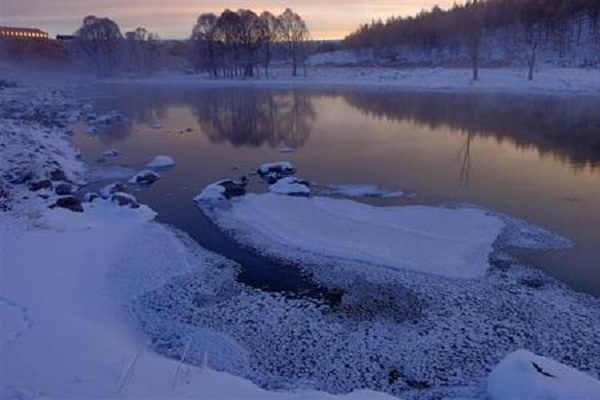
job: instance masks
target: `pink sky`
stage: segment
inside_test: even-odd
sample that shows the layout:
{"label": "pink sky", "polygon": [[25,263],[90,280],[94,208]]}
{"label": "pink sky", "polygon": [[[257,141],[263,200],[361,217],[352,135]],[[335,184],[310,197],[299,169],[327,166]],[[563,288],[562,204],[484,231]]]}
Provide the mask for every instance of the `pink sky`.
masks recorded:
{"label": "pink sky", "polygon": [[69,34],[77,29],[85,15],[105,16],[116,20],[124,31],[130,30],[138,26],[143,26],[165,38],[184,38],[188,37],[197,16],[204,12],[219,12],[226,8],[236,9],[247,8],[257,11],[269,10],[277,14],[290,6],[304,17],[314,38],[342,38],[360,24],[378,18],[384,19],[393,15],[412,15],[423,9],[428,9],[437,4],[444,8],[452,5],[453,0],[301,0],[285,2],[276,0],[235,1],[203,0],[0,0],[0,25],[35,27],[48,31],[52,36],[58,33]]}

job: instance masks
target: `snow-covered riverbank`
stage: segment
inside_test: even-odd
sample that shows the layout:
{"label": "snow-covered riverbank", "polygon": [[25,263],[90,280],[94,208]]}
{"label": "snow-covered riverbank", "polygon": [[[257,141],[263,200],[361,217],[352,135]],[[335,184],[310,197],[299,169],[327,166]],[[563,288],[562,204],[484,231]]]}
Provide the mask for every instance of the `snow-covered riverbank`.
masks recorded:
{"label": "snow-covered riverbank", "polygon": [[[0,213],[0,338],[1,344],[0,377],[0,399],[144,398],[259,399],[326,399],[339,397],[313,391],[268,392],[243,379],[205,367],[194,367],[154,354],[130,322],[123,306],[125,300],[158,287],[177,275],[204,270],[224,262],[221,258],[197,247],[173,230],[154,221],[155,212],[144,206],[138,208],[120,207],[109,200],[97,199],[90,203],[82,203],[83,212],[75,212],[59,207],[50,208],[60,197],[55,194],[57,184],[52,178],[52,171],[62,171],[61,180],[80,186],[86,168],[68,142],[68,121],[74,121],[80,109],[60,92],[37,91],[30,89],[0,89],[0,185],[0,201],[3,209]],[[372,392],[356,392],[343,398],[388,398]],[[41,188],[33,187],[31,182],[45,182]]]}
{"label": "snow-covered riverbank", "polygon": [[291,77],[288,69],[284,68],[273,69],[268,78],[228,79],[215,79],[205,75],[186,75],[170,74],[138,79],[117,79],[108,81],[121,84],[125,82],[141,84],[194,87],[265,87],[280,88],[303,87],[340,88],[370,88],[392,90],[497,93],[563,95],[600,95],[600,72],[596,69],[560,68],[549,67],[540,69],[532,82],[527,80],[525,69],[505,68],[481,69],[479,81],[472,81],[472,71],[464,68],[430,68],[408,69],[377,67],[335,67],[315,66],[307,69],[307,76]]}
{"label": "snow-covered riverbank", "polygon": [[[384,399],[386,394],[362,390],[336,396],[310,389],[323,387],[337,393],[368,387],[397,384],[412,397],[456,394],[478,399],[486,396],[486,376],[496,362],[520,346],[534,343],[537,350],[593,374],[599,370],[591,355],[598,350],[599,308],[596,299],[575,293],[541,274],[516,266],[517,274],[510,274],[500,266],[493,271],[497,279],[492,287],[485,282],[465,283],[401,271],[393,274],[373,264],[370,256],[354,262],[316,266],[313,272],[321,282],[340,285],[347,292],[339,310],[320,308],[310,302],[248,288],[236,282],[237,265],[201,248],[184,234],[154,221],[155,213],[147,207],[121,207],[107,199],[84,200],[86,167],[69,142],[70,125],[83,109],[58,90],[0,89],[0,279],[0,399],[62,398],[111,398],[292,399]],[[560,391],[545,373],[550,373],[592,397],[599,384],[591,377],[526,353],[520,353],[502,362],[490,382],[489,394],[495,399],[532,398],[529,383],[534,382],[542,395],[557,392],[567,399],[572,392]],[[511,380],[516,371],[525,371],[523,385],[502,391],[502,384]],[[289,225],[281,225],[272,239],[275,250],[288,233]],[[252,377],[254,381],[279,391],[265,391],[249,381],[212,368]],[[487,255],[497,219],[490,216],[490,235],[481,241]],[[374,273],[361,276],[345,267],[370,268]],[[399,326],[388,325],[386,318],[399,318]],[[371,293],[389,295],[383,303]],[[510,320],[512,315],[520,316],[522,325]],[[247,229],[256,221],[250,212]],[[483,347],[485,357],[473,357]],[[476,375],[462,370],[477,367]],[[80,201],[58,201],[71,196]],[[67,184],[73,194],[63,194]],[[482,216],[483,212],[472,210],[470,214]],[[336,224],[346,221],[342,214]]]}

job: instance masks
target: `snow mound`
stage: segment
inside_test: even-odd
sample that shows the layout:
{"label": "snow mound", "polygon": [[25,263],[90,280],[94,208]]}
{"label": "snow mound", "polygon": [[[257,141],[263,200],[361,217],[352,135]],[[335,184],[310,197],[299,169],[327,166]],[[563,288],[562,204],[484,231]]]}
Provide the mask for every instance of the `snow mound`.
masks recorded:
{"label": "snow mound", "polygon": [[518,350],[508,355],[493,369],[488,378],[487,391],[492,400],[569,400],[573,399],[584,400],[592,400],[600,398],[600,381],[582,372],[553,360],[533,354],[525,350]]}
{"label": "snow mound", "polygon": [[231,208],[209,211],[218,225],[227,230],[231,230],[238,239],[264,251],[281,246],[311,253],[376,264],[395,269],[407,269],[430,274],[460,278],[476,278],[484,275],[488,267],[488,255],[492,253],[495,240],[502,232],[504,225],[500,219],[482,210],[472,208],[454,209],[418,206],[402,207],[376,207],[352,201],[320,197],[302,198],[267,193],[258,195],[250,194],[232,202]]}
{"label": "snow mound", "polygon": [[175,161],[171,157],[164,155],[158,155],[151,161],[147,164],[147,167],[154,168],[158,168],[169,167],[175,165]]}
{"label": "snow mound", "polygon": [[332,195],[341,195],[351,197],[376,197],[391,198],[404,196],[402,191],[387,191],[380,188],[376,185],[370,184],[340,184],[338,185],[327,185],[325,190],[321,192],[323,194]]}
{"label": "snow mound", "polygon": [[273,193],[284,195],[303,196],[308,196],[310,193],[310,187],[308,182],[300,180],[294,177],[286,177],[279,180],[275,183],[269,186],[269,191]]}

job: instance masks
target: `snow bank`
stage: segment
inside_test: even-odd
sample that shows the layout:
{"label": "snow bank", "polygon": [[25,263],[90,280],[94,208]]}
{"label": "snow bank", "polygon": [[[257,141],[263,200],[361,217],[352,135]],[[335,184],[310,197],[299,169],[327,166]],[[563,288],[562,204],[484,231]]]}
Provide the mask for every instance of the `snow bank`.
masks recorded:
{"label": "snow bank", "polygon": [[570,400],[574,399],[583,400],[594,400],[600,398],[600,381],[580,371],[550,359],[533,354],[525,350],[518,350],[508,355],[493,369],[488,378],[487,391],[492,400]]}
{"label": "snow bank", "polygon": [[175,161],[171,157],[164,155],[158,155],[151,161],[147,164],[147,167],[154,168],[158,168],[169,167],[175,165]]}
{"label": "snow bank", "polygon": [[376,197],[391,198],[404,196],[402,191],[387,191],[380,188],[376,185],[368,184],[340,184],[338,185],[327,185],[325,190],[320,193],[331,195],[329,194],[341,195],[351,197]]}
{"label": "snow bank", "polygon": [[[145,205],[134,208],[118,207],[109,200],[99,199],[83,204],[85,211],[77,214],[60,208],[49,209],[42,198],[30,195],[21,174],[44,174],[59,166],[72,179],[82,174],[83,167],[61,130],[65,126],[46,127],[29,122],[28,112],[46,120],[45,113],[54,114],[45,121],[49,126],[56,122],[55,98],[50,96],[39,104],[29,92],[11,93],[1,90],[0,102],[10,95],[13,111],[21,107],[25,121],[14,115],[3,115],[9,108],[0,107],[0,177],[15,175],[20,181],[8,186],[15,201],[7,210],[0,212],[0,341],[1,348],[0,399],[70,398],[139,399],[263,399],[381,399],[390,397],[362,390],[344,397],[314,391],[268,392],[243,379],[201,367],[190,366],[152,353],[149,346],[132,325],[124,301],[131,300],[125,293],[137,296],[162,286],[172,277],[222,265],[223,260],[198,247],[183,242],[182,235],[153,221],[156,214]],[[106,188],[105,194],[115,196],[114,185]],[[131,290],[116,290],[125,285]]]}
{"label": "snow bank", "polygon": [[504,227],[500,219],[477,209],[451,209],[419,206],[403,207],[376,207],[352,201],[318,197],[307,199],[268,194],[250,194],[232,202],[231,208],[214,210],[212,214],[219,225],[232,231],[243,240],[262,250],[267,250],[273,244],[285,245],[303,251],[382,265],[390,268],[407,269],[425,273],[458,278],[475,278],[484,275],[488,266],[488,256],[493,250],[492,245]]}
{"label": "snow bank", "polygon": [[218,183],[211,184],[204,188],[201,193],[194,198],[195,202],[207,201],[216,200],[226,200],[225,194],[225,190],[226,191],[224,186],[220,185],[220,182],[216,182]]}

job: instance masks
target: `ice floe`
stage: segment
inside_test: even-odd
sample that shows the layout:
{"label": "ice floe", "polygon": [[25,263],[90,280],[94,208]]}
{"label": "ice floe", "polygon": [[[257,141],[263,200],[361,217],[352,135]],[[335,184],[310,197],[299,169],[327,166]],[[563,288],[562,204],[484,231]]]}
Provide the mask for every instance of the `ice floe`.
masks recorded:
{"label": "ice floe", "polygon": [[212,215],[219,226],[232,231],[244,241],[262,250],[268,250],[274,244],[290,246],[305,252],[362,261],[397,269],[408,269],[425,273],[451,277],[474,278],[484,275],[488,266],[488,256],[493,250],[493,244],[504,228],[502,220],[479,209],[454,209],[418,206],[402,207],[376,207],[352,201],[320,197],[308,198],[286,197],[269,194],[249,194],[232,202],[231,207],[223,210],[215,210]]}

